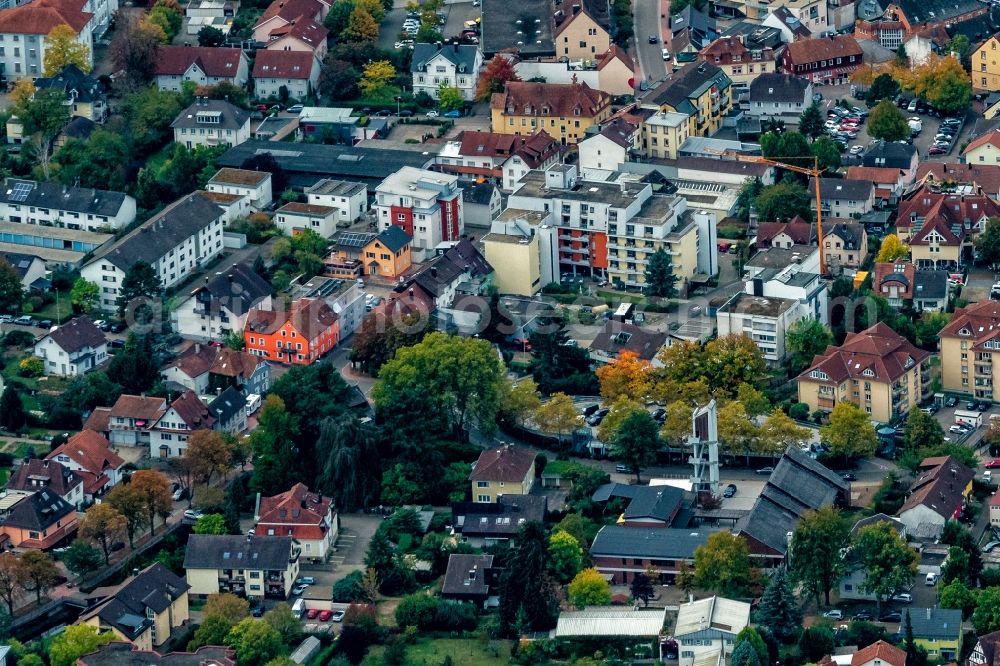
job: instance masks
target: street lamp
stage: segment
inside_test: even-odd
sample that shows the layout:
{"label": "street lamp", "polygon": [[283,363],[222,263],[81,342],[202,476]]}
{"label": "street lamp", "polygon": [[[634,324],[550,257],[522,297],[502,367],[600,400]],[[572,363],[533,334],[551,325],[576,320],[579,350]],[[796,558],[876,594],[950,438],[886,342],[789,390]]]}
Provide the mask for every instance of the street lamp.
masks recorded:
{"label": "street lamp", "polygon": [[394,96],[394,98],[397,103],[397,117],[401,116],[400,115],[400,110],[401,96],[396,95],[398,96]]}

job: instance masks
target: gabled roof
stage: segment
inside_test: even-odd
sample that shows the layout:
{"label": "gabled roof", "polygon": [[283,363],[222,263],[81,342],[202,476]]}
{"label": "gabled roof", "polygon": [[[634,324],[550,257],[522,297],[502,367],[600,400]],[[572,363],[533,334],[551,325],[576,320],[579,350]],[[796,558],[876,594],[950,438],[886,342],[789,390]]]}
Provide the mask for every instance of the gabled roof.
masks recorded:
{"label": "gabled roof", "polygon": [[955,518],[965,502],[964,490],[975,476],[975,471],[948,456],[925,459],[921,464],[922,474],[910,485],[910,494],[898,512],[899,515],[918,506],[923,506],[935,512],[946,520]]}
{"label": "gabled roof", "polygon": [[666,77],[661,85],[650,92],[644,100],[660,106],[668,106],[681,113],[693,114],[696,110],[691,100],[696,99],[713,88],[727,89],[731,84],[731,80],[725,72],[715,65],[707,63],[691,62]]}
{"label": "gabled roof", "polygon": [[711,628],[734,636],[749,624],[751,607],[750,603],[714,596],[692,602],[680,604],[678,609],[674,636],[679,638],[700,632]]}
{"label": "gabled roof", "polygon": [[[873,195],[874,185],[871,181],[837,178],[820,177],[820,192],[821,200],[832,199],[843,199],[853,201],[864,201]],[[815,180],[810,177],[809,192],[815,192]]]}
{"label": "gabled roof", "polygon": [[490,448],[481,453],[469,476],[469,481],[484,481],[514,483],[520,483],[534,466],[535,454],[531,449],[510,445],[503,445],[498,448]]}
{"label": "gabled roof", "polygon": [[112,451],[108,440],[98,433],[90,430],[84,430],[75,434],[48,455],[46,459],[53,460],[60,456],[65,456],[72,460],[86,470],[98,474],[110,470],[115,470],[125,465],[125,460]]}
{"label": "gabled roof", "polygon": [[307,51],[257,50],[253,70],[253,78],[265,78],[303,80],[311,78],[315,62],[315,55]]}
{"label": "gabled roof", "polygon": [[855,222],[838,222],[825,231],[825,237],[836,236],[842,240],[846,249],[860,250],[866,232],[863,225]]}
{"label": "gabled roof", "polygon": [[150,650],[141,650],[131,642],[121,641],[113,641],[101,646],[95,651],[82,656],[75,662],[81,666],[236,666],[235,652],[231,647],[205,646],[193,652],[172,652],[163,654]]}
{"label": "gabled roof", "polygon": [[276,536],[289,536],[298,539],[320,540],[330,529],[327,519],[332,509],[332,498],[310,491],[303,483],[297,483],[289,490],[278,495],[261,498],[257,523],[263,530],[273,529]]}
{"label": "gabled roof", "polygon": [[285,571],[293,558],[294,550],[294,539],[286,536],[273,536],[269,537],[234,535],[207,535],[191,534],[187,541],[184,563],[184,569],[256,569]]}
{"label": "gabled roof", "polygon": [[713,531],[701,529],[675,529],[660,527],[639,527],[616,525],[605,525],[598,532],[589,551],[592,558],[608,557],[665,560],[692,560],[696,549],[704,544]]}
{"label": "gabled roof", "polygon": [[597,66],[598,71],[602,70],[608,65],[616,59],[622,62],[628,70],[635,71],[635,64],[633,60],[626,51],[616,44],[612,43],[604,54],[598,59]]}
{"label": "gabled roof", "polygon": [[396,252],[401,250],[412,241],[409,235],[400,227],[396,225],[391,225],[369,242],[379,242],[391,252]]}
{"label": "gabled roof", "polygon": [[[209,181],[209,184],[224,184],[251,187],[258,186],[271,177],[270,173],[266,171],[259,171],[224,167],[218,170]],[[260,56],[264,52],[260,52],[256,55]]]}
{"label": "gabled roof", "polygon": [[78,101],[88,103],[100,98],[103,94],[102,86],[96,78],[85,73],[74,64],[70,64],[65,66],[52,77],[42,77],[35,79],[35,90],[51,89],[58,90],[67,94],[73,93]]}
{"label": "gabled roof", "polygon": [[[1000,631],[995,631],[978,637],[975,649],[966,662],[967,666],[995,666],[1000,663],[1000,635]],[[981,651],[983,657],[978,659],[976,653]]]}
{"label": "gabled roof", "polygon": [[879,640],[874,643],[856,652],[851,658],[851,666],[861,666],[870,662],[876,660],[887,666],[905,666],[907,652],[883,640]]}
{"label": "gabled roof", "polygon": [[916,148],[909,145],[892,142],[882,142],[872,146],[863,154],[862,162],[865,167],[881,167],[907,170],[911,168],[913,159],[917,153]]}
{"label": "gabled roof", "polygon": [[490,554],[467,554],[451,553],[449,557],[441,591],[442,595],[477,595],[486,596],[489,591],[488,571],[493,565],[494,556]]}
{"label": "gabled roof", "polygon": [[[329,32],[325,27],[310,17],[300,16],[286,24],[276,27],[269,32],[269,39],[271,43],[275,42],[283,38],[289,38],[296,39],[315,50],[326,43]],[[292,52],[269,43],[266,50],[278,50],[284,54]]]}
{"label": "gabled roof", "polygon": [[619,116],[610,119],[601,126],[599,134],[609,139],[621,147],[627,149],[631,148],[633,144],[633,138],[638,130],[638,125],[630,122]]}
{"label": "gabled roof", "polygon": [[454,65],[458,74],[476,74],[476,64],[479,51],[478,45],[463,45],[456,43],[449,45],[422,43],[418,43],[413,46],[411,65],[411,72],[425,72],[430,62],[437,57],[443,58]]}
{"label": "gabled roof", "polygon": [[306,340],[313,340],[323,332],[334,326],[338,320],[337,315],[323,299],[314,299],[302,298],[293,302],[290,308],[277,311],[251,310],[246,323],[246,330],[257,333],[272,334],[281,329],[288,322]]}
{"label": "gabled roof", "polygon": [[800,21],[798,17],[787,6],[780,6],[771,10],[771,14],[793,34],[793,40],[804,40],[810,38],[812,34],[811,30]]}
{"label": "gabled roof", "polygon": [[951,181],[960,184],[971,184],[991,195],[996,196],[1000,191],[1000,165],[994,164],[925,162],[918,165],[916,178],[917,182],[938,182]]}
{"label": "gabled roof", "polygon": [[912,299],[915,282],[916,268],[910,261],[898,260],[894,262],[879,262],[875,264],[873,287],[877,293],[883,293],[883,285],[887,286],[896,285],[897,293],[897,298],[906,299]]}
{"label": "gabled roof", "polygon": [[237,316],[243,316],[271,294],[271,286],[249,264],[240,262],[210,278],[206,276],[205,281],[202,285],[194,287],[191,291],[191,298],[195,298],[200,304],[207,304],[210,311],[217,312],[224,308]]}
{"label": "gabled roof", "polygon": [[837,385],[849,378],[887,383],[899,379],[915,365],[926,359],[931,353],[917,348],[882,321],[859,333],[849,333],[840,347],[830,346],[821,354],[817,355],[810,367],[799,375],[799,381],[806,379]]}
{"label": "gabled roof", "polygon": [[[187,390],[170,404],[170,408],[173,409],[190,430],[206,429],[212,426],[214,419],[208,408],[193,391]],[[155,427],[162,428],[161,424],[157,423]]]}
{"label": "gabled roof", "polygon": [[72,0],[34,0],[18,6],[0,10],[0,33],[17,34],[32,34],[46,36],[56,27],[67,24],[74,32],[79,34],[93,17],[92,13],[82,11],[83,3]]}
{"label": "gabled roof", "polygon": [[88,348],[95,349],[106,344],[105,335],[93,322],[87,315],[81,315],[56,328],[40,340],[36,345],[47,339],[51,339],[63,350],[71,354],[76,353]]}
{"label": "gabled roof", "polygon": [[0,192],[0,201],[18,205],[40,207],[110,217],[117,216],[128,196],[124,193],[86,188],[65,186],[55,182],[40,182],[24,179],[6,178]]}
{"label": "gabled roof", "polygon": [[817,239],[816,226],[797,217],[789,222],[763,222],[758,225],[757,234],[757,246],[768,245],[779,235],[787,235],[795,245],[813,245]]}
{"label": "gabled roof", "polygon": [[544,496],[522,495],[512,495],[504,494],[494,503],[479,503],[471,502],[453,503],[452,508],[453,518],[458,531],[465,536],[510,538],[517,534],[521,526],[528,522],[540,522],[544,520],[548,502]]}
{"label": "gabled roof", "polygon": [[908,608],[904,610],[904,624],[906,614],[909,615],[914,638],[919,639],[937,639],[956,640],[962,636],[962,619],[961,610],[934,608]]}
{"label": "gabled roof", "polygon": [[64,497],[77,486],[82,483],[82,479],[67,467],[58,462],[48,459],[30,459],[15,467],[12,472],[7,484],[7,489],[25,492],[34,492],[42,488],[46,488]]}
{"label": "gabled roof", "polygon": [[[113,627],[133,640],[143,633],[149,625],[147,618],[147,609],[157,615],[165,611],[190,588],[187,582],[159,563],[155,563],[129,580],[95,608],[84,614],[80,619],[84,620],[94,617],[99,617],[102,623]],[[134,618],[139,618],[142,622],[135,622]]]}
{"label": "gabled roof", "polygon": [[472,183],[463,186],[462,190],[463,200],[467,206],[471,204],[474,205],[489,205],[494,195],[498,191],[496,186],[491,182],[484,182],[482,183]]}
{"label": "gabled roof", "polygon": [[837,58],[847,58],[851,56],[857,56],[856,64],[860,64],[860,59],[863,55],[863,50],[853,35],[834,35],[834,36],[794,41],[786,46],[786,52],[792,62],[799,65]]}
{"label": "gabled roof", "polygon": [[987,342],[996,340],[1000,334],[1000,303],[992,300],[983,300],[956,310],[951,320],[939,333],[939,337],[955,337],[974,340],[973,349],[982,349],[982,345]]}
{"label": "gabled roof", "polygon": [[122,394],[112,407],[110,413],[111,418],[122,417],[145,421],[150,425],[161,417],[167,408],[165,398],[139,396]]}
{"label": "gabled roof", "polygon": [[658,352],[666,343],[668,337],[666,333],[649,329],[645,329],[635,325],[608,320],[592,342],[590,349],[604,352],[609,356],[615,357],[622,352],[633,352],[642,360],[652,361]]}
{"label": "gabled roof", "polygon": [[538,167],[552,156],[561,152],[561,144],[543,130],[531,135],[514,135],[466,130],[459,135],[460,144],[459,153],[464,156],[483,156],[507,158],[518,154],[532,169]]}
{"label": "gabled roof", "polygon": [[504,92],[493,94],[491,98],[491,108],[496,109],[507,115],[549,117],[592,117],[606,108],[610,104],[611,97],[608,93],[592,88],[587,83],[553,83],[515,82],[511,81],[506,84]]}
{"label": "gabled roof", "polygon": [[233,386],[229,386],[213,400],[208,404],[208,409],[217,423],[225,424],[229,422],[241,412],[245,412],[246,406],[246,401],[242,392]]}
{"label": "gabled roof", "polygon": [[647,519],[651,518],[665,522],[671,521],[677,514],[681,507],[684,495],[683,491],[672,486],[639,486],[617,483],[609,483],[601,486],[595,491],[592,497],[592,501],[602,503],[614,498],[625,498],[630,501],[623,514],[624,519]]}
{"label": "gabled roof", "polygon": [[207,77],[218,78],[230,78],[235,76],[238,72],[242,55],[241,49],[235,48],[180,46],[166,45],[160,47],[157,53],[155,72],[155,76],[178,76],[184,74],[194,63]]}
{"label": "gabled roof", "polygon": [[267,363],[264,359],[252,355],[245,352],[234,350],[224,346],[216,347],[199,343],[193,343],[181,351],[177,358],[167,367],[175,367],[189,377],[196,378],[208,372],[217,375],[245,380],[249,379],[262,363]]}
{"label": "gabled roof", "polygon": [[76,509],[51,489],[41,489],[15,504],[6,517],[0,520],[0,525],[8,525],[34,532],[43,532],[67,516],[75,513]]}
{"label": "gabled roof", "polygon": [[749,102],[807,103],[807,93],[810,87],[810,83],[806,78],[780,73],[765,73],[760,75],[750,83],[749,92]]}
{"label": "gabled roof", "polygon": [[171,124],[171,128],[203,128],[207,125],[198,122],[197,118],[199,114],[208,113],[219,114],[219,121],[211,125],[212,129],[233,130],[239,129],[248,122],[250,117],[249,112],[226,101],[203,98],[196,101],[180,113]]}
{"label": "gabled roof", "polygon": [[110,428],[111,408],[107,407],[95,407],[82,426],[84,430],[99,433],[109,432]]}
{"label": "gabled roof", "polygon": [[322,14],[323,4],[317,0],[274,0],[267,8],[255,25],[255,29],[270,19],[276,17],[283,19],[278,24],[290,22],[301,16],[318,17]]}
{"label": "gabled roof", "polygon": [[[855,166],[849,166],[847,169],[846,178],[856,180],[867,180],[874,183],[894,186],[899,184],[902,172],[898,169],[879,167]],[[920,168],[926,166],[922,164]]]}

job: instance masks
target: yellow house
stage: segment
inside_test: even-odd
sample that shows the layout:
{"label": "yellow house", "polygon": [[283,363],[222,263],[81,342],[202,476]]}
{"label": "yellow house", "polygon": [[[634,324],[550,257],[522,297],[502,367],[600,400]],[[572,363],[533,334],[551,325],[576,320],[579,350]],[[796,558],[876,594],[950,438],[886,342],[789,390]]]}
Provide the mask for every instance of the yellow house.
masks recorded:
{"label": "yellow house", "polygon": [[153,650],[167,642],[173,633],[189,621],[188,592],[190,587],[184,580],[167,569],[162,565],[156,562],[120,586],[106,590],[97,606],[83,615],[77,623],[89,625],[100,631],[110,631],[119,639],[131,642],[142,650]]}
{"label": "yellow house", "polygon": [[960,610],[935,608],[913,608],[906,611],[909,615],[915,644],[925,649],[930,661],[944,663],[956,660],[961,652],[963,633],[962,614]]}
{"label": "yellow house", "polygon": [[532,296],[542,288],[540,273],[539,235],[510,234],[491,232],[482,238],[485,258],[494,269],[494,285],[499,293]]}
{"label": "yellow house", "polygon": [[972,395],[976,398],[990,401],[994,400],[993,378],[1000,375],[1000,303],[990,300],[984,300],[956,310],[952,319],[939,333],[942,376],[942,387],[945,391]]}
{"label": "yellow house", "polygon": [[572,83],[566,84],[527,82],[507,82],[504,92],[493,94],[491,100],[491,119],[492,131],[500,134],[533,135],[543,129],[551,136],[559,139],[563,145],[574,144],[586,137],[586,128],[604,121],[610,116],[611,95],[600,90],[593,89],[585,83]]}
{"label": "yellow house", "polygon": [[1000,91],[1000,40],[994,35],[981,44],[970,56],[971,68],[971,82],[974,89],[980,91]]}
{"label": "yellow house", "polygon": [[724,119],[732,107],[731,79],[720,67],[710,63],[700,62],[693,62],[687,64],[680,69],[668,75],[661,85],[648,94],[643,100],[643,106],[653,105],[663,111],[671,111],[685,114],[688,118],[688,134],[692,136],[712,136],[721,128]]}
{"label": "yellow house", "polygon": [[[692,223],[669,232],[661,238],[636,239],[622,235],[608,235],[608,279],[613,283],[618,281],[630,284],[645,285],[645,269],[653,253],[663,247],[671,257],[673,273],[677,279],[677,288],[681,287],[695,275],[697,268],[699,234],[697,226]],[[644,221],[641,214],[631,221],[636,225],[644,224],[661,225],[660,220]],[[626,225],[618,225],[623,230]],[[657,197],[654,202],[661,200]]]}
{"label": "yellow house", "polygon": [[723,37],[713,42],[702,50],[697,58],[702,62],[713,64],[722,69],[731,80],[734,85],[746,88],[761,74],[776,72],[776,58],[773,48],[751,49],[745,46],[745,35]]}
{"label": "yellow house", "polygon": [[483,451],[474,466],[469,478],[472,492],[472,501],[482,503],[495,503],[502,495],[527,495],[533,486],[535,478],[535,454],[531,450],[507,444]]}
{"label": "yellow house", "polygon": [[659,111],[643,121],[640,127],[640,133],[641,149],[645,156],[652,158],[676,159],[678,149],[688,137],[689,120],[687,115],[673,111]]}
{"label": "yellow house", "polygon": [[859,333],[849,333],[841,347],[830,347],[815,358],[812,365],[797,378],[799,402],[808,405],[810,412],[820,411],[829,412],[840,402],[850,402],[868,414],[873,421],[887,423],[899,416],[905,415],[926,397],[931,388],[929,360],[930,353],[914,346],[884,323],[879,323]]}
{"label": "yellow house", "polygon": [[1000,164],[1000,130],[994,130],[970,142],[963,152],[963,161],[968,164]]}
{"label": "yellow house", "polygon": [[406,273],[410,268],[412,263],[411,252],[411,238],[399,225],[391,225],[372,240],[363,248],[361,255],[366,275],[377,276],[390,279],[394,279]]}
{"label": "yellow house", "polygon": [[556,12],[555,19],[557,23],[554,36],[557,56],[567,58],[571,61],[580,60],[588,60],[595,61],[608,50],[611,42],[608,32],[579,4],[573,4],[568,17],[563,9]]}
{"label": "yellow house", "polygon": [[203,598],[210,594],[229,592],[252,599],[260,600],[266,597],[288,599],[299,571],[301,547],[292,537],[284,536],[199,535],[193,533],[188,539],[184,563],[186,580],[190,588],[190,594]]}

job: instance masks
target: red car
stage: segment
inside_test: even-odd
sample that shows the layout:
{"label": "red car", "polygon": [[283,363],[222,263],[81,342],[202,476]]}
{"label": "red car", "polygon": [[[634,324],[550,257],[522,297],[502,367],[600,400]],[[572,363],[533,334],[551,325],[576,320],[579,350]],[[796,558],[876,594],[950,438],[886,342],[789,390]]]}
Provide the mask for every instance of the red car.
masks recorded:
{"label": "red car", "polygon": [[928,155],[942,155],[947,153],[948,151],[942,147],[936,146],[931,146],[928,151]]}
{"label": "red car", "polygon": [[324,622],[329,622],[332,617],[333,613],[329,610],[322,610],[319,615],[319,621]]}
{"label": "red car", "polygon": [[990,469],[1000,468],[1000,459],[994,459],[984,464],[985,468]]}
{"label": "red car", "polygon": [[307,609],[306,615],[307,619],[315,619],[319,615],[320,611],[314,608]]}

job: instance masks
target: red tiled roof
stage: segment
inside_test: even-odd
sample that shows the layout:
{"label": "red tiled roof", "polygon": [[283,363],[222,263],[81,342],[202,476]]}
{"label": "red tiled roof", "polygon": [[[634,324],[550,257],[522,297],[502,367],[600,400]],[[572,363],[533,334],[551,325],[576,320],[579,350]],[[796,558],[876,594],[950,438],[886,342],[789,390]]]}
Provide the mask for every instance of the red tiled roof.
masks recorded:
{"label": "red tiled roof", "polygon": [[290,22],[301,16],[313,18],[318,18],[322,12],[322,4],[316,0],[275,0],[268,7],[254,26],[256,28],[268,20],[275,17],[280,17],[286,22]]}
{"label": "red tiled roof", "polygon": [[218,78],[235,76],[239,68],[242,52],[239,48],[168,46],[160,46],[157,57],[155,75],[160,76],[181,75],[194,63],[208,76]]}
{"label": "red tiled roof", "polygon": [[[301,16],[282,26],[276,28],[269,33],[269,38],[272,43],[284,37],[289,37],[297,39],[309,46],[314,50],[325,42],[329,33],[327,29],[307,16]],[[291,51],[280,50],[285,55]],[[271,49],[271,43],[266,48]]]}
{"label": "red tiled roof", "polygon": [[[849,378],[863,379],[868,381],[889,382],[896,380],[912,367],[926,359],[931,353],[917,348],[882,321],[859,333],[849,333],[841,347],[830,346],[821,354],[817,355],[810,367],[798,376],[799,380],[821,381],[825,383],[839,384]],[[829,379],[818,379],[809,375],[815,370],[825,374]]]}
{"label": "red tiled roof", "polygon": [[846,178],[857,180],[869,180],[874,183],[895,185],[899,183],[902,172],[898,169],[879,167],[850,166],[847,171]]}
{"label": "red tiled roof", "polygon": [[117,469],[125,464],[125,460],[111,450],[109,441],[98,433],[90,430],[84,430],[70,437],[68,441],[57,448],[48,455],[46,459],[55,459],[62,454],[78,464],[84,469],[95,474],[100,474],[109,469]]}
{"label": "red tiled roof", "polygon": [[[787,53],[791,61],[796,64],[803,64],[838,58],[847,58],[853,55],[858,57],[854,64],[860,65],[863,52],[857,40],[851,35],[837,35],[835,36],[794,41],[787,45]],[[844,60],[845,65],[848,60]]]}
{"label": "red tiled roof", "polygon": [[309,79],[313,70],[315,57],[313,53],[305,51],[257,50],[253,71],[254,78]]}
{"label": "red tiled roof", "polygon": [[511,445],[505,445],[483,451],[469,477],[470,481],[489,481],[511,483],[518,483],[522,482],[534,463],[535,455],[531,450]]}
{"label": "red tiled roof", "polygon": [[926,243],[925,237],[932,229],[936,229],[946,240],[946,244],[956,244],[965,240],[967,236],[980,229],[987,218],[1000,216],[1000,205],[987,196],[979,194],[971,195],[937,192],[925,184],[910,194],[899,204],[896,226],[901,229],[917,228],[909,243],[918,245]]}
{"label": "red tiled roof", "polygon": [[83,425],[83,429],[100,433],[108,432],[110,429],[111,408],[105,407],[95,407]]}
{"label": "red tiled roof", "polygon": [[921,505],[925,506],[946,519],[956,518],[965,501],[964,492],[968,484],[975,476],[975,472],[949,456],[925,459],[920,466],[925,471],[910,486],[910,494],[896,515]]}
{"label": "red tiled roof", "polygon": [[215,347],[198,343],[193,343],[183,350],[169,367],[175,367],[189,377],[196,378],[208,372],[229,377],[249,378],[263,360],[250,354],[225,347]]}
{"label": "red tiled roof", "polygon": [[510,157],[518,154],[529,166],[536,167],[561,149],[560,143],[543,130],[529,136],[503,134],[490,132],[464,131],[459,136],[460,144],[459,153],[464,156]]}
{"label": "red tiled roof", "polygon": [[77,33],[82,32],[94,14],[81,11],[84,3],[72,0],[34,0],[16,7],[0,10],[0,33],[48,35],[52,29],[60,25],[68,25]]}
{"label": "red tiled roof", "polygon": [[297,538],[322,539],[330,527],[326,520],[331,511],[332,499],[310,491],[303,483],[297,483],[290,490],[275,496],[261,498],[257,526],[275,526],[275,536],[292,536]]}
{"label": "red tiled roof", "polygon": [[210,413],[208,408],[197,396],[193,391],[187,390],[169,405],[180,417],[191,430],[210,428],[214,422],[214,419]]}
{"label": "red tiled roof", "polygon": [[568,117],[578,115],[585,118],[593,116],[608,107],[611,98],[609,94],[592,88],[585,83],[558,84],[554,83],[518,82],[507,82],[504,92],[492,94],[491,108],[502,110],[505,114],[519,116]]}
{"label": "red tiled roof", "polygon": [[[985,341],[997,339],[1000,334],[1000,303],[992,300],[984,300],[956,310],[951,321],[939,332],[939,337],[943,337],[970,339],[974,341],[973,349],[980,348]],[[963,331],[968,333],[963,336]]]}
{"label": "red tiled roof", "polygon": [[622,61],[628,69],[635,71],[635,63],[628,53],[616,44],[612,44],[606,52],[600,58],[597,65],[597,69],[601,70],[616,58]]}
{"label": "red tiled roof", "polygon": [[971,184],[994,196],[1000,192],[1000,165],[992,164],[938,163],[932,162],[918,164],[916,182],[939,182],[950,181],[962,184]]}
{"label": "red tiled roof", "polygon": [[[716,40],[701,50],[698,57],[700,61],[726,65],[737,63],[746,63],[754,60],[763,61],[775,61],[774,50],[769,47],[757,50],[760,54],[755,60],[751,54],[751,50],[746,47],[741,36],[725,36]],[[739,56],[738,61],[735,56]]]}
{"label": "red tiled roof", "polygon": [[997,129],[982,136],[975,139],[969,143],[963,153],[965,155],[976,149],[985,145],[991,145],[1000,149],[1000,129]]}
{"label": "red tiled roof", "polygon": [[293,327],[308,341],[316,338],[324,331],[334,326],[338,322],[338,317],[329,306],[321,299],[310,299],[302,298],[292,303],[291,307],[280,312],[253,309],[249,314],[246,325],[246,330],[267,335],[277,332],[286,322],[290,322]]}
{"label": "red tiled roof", "polygon": [[883,640],[880,640],[858,651],[852,655],[851,662],[851,666],[861,666],[876,659],[880,660],[889,666],[905,666],[907,652]]}
{"label": "red tiled roof", "polygon": [[796,218],[789,222],[767,222],[759,224],[757,232],[757,246],[770,245],[772,240],[782,234],[788,235],[794,244],[803,245],[809,245],[817,239],[815,227],[810,223],[801,220],[801,218]]}
{"label": "red tiled roof", "polygon": [[82,483],[82,479],[69,469],[57,461],[46,459],[31,459],[14,468],[7,484],[7,489],[25,492],[33,492],[46,487],[61,496],[67,495],[73,488]]}
{"label": "red tiled roof", "polygon": [[916,268],[911,262],[901,260],[894,262],[880,262],[875,264],[872,288],[879,294],[883,293],[882,286],[886,283],[895,282],[903,286],[897,293],[897,298],[911,299],[914,286]]}
{"label": "red tiled roof", "polygon": [[111,409],[110,416],[115,417],[133,418],[147,421],[151,423],[159,419],[166,410],[166,402],[163,398],[128,395],[121,395]]}

